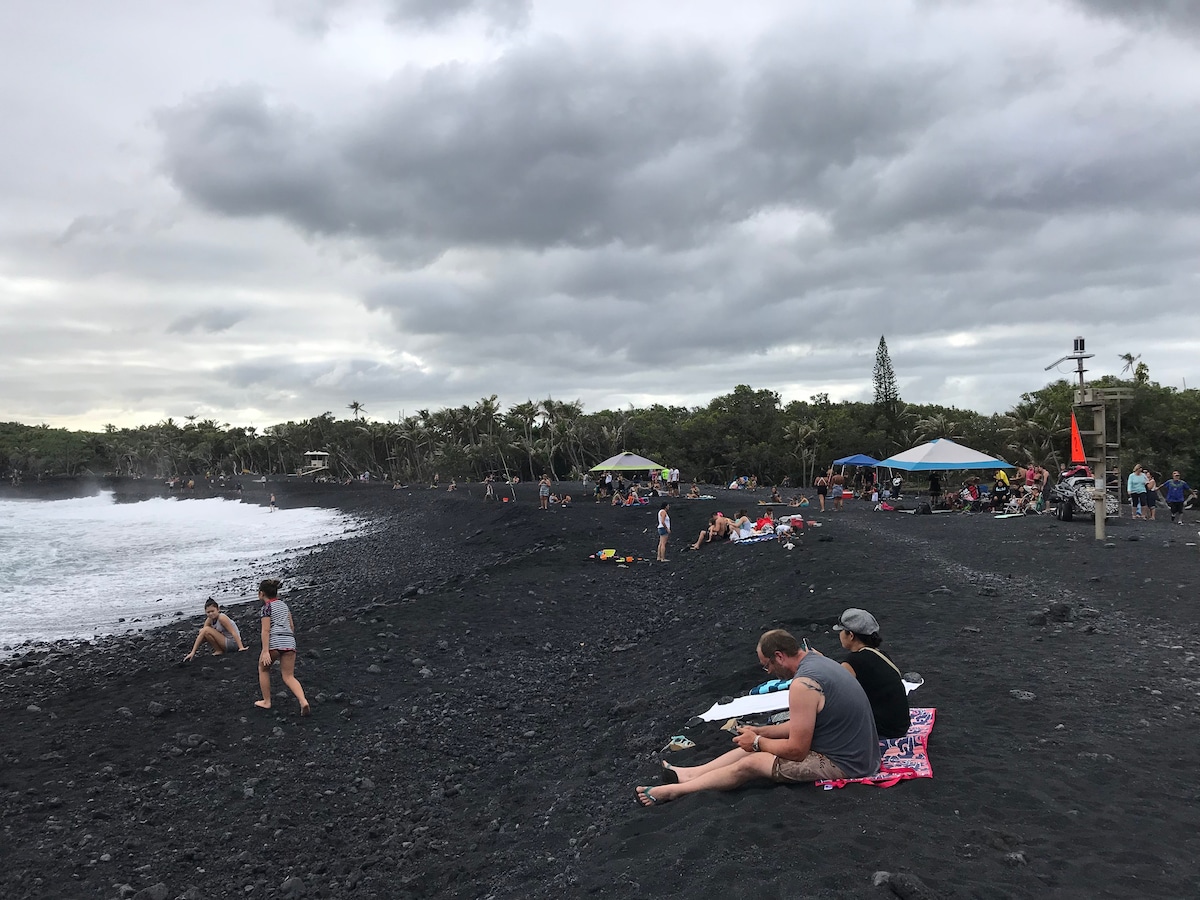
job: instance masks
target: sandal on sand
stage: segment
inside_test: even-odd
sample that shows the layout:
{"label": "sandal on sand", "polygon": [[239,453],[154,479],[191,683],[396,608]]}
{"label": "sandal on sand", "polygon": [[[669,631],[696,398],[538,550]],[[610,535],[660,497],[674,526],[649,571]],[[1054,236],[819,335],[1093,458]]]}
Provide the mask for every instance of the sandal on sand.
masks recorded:
{"label": "sandal on sand", "polygon": [[651,787],[643,787],[636,792],[640,805],[647,806],[657,805],[660,801],[651,794]]}
{"label": "sandal on sand", "polygon": [[663,760],[662,765],[663,770],[662,777],[664,783],[673,784],[680,784],[678,775],[674,768],[667,761]]}

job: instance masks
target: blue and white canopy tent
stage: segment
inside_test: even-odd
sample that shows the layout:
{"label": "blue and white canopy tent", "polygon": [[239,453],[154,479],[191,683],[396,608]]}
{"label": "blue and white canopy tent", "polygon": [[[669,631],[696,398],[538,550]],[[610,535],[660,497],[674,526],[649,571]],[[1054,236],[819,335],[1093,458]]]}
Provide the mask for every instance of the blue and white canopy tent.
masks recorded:
{"label": "blue and white canopy tent", "polygon": [[995,458],[947,439],[939,438],[878,462],[878,466],[907,471],[992,470],[997,469],[1012,469],[1017,468],[1001,459]]}

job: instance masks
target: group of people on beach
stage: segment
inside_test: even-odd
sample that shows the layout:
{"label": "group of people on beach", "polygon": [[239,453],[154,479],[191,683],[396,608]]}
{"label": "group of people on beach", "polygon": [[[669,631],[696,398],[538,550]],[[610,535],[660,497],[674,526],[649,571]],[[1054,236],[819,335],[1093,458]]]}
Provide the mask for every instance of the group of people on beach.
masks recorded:
{"label": "group of people on beach", "polygon": [[1157,502],[1162,491],[1174,524],[1183,525],[1183,512],[1188,499],[1193,493],[1191,486],[1182,479],[1179,470],[1172,471],[1172,478],[1159,485],[1154,473],[1137,463],[1127,479],[1126,488],[1131,506],[1133,519],[1155,521]]}
{"label": "group of people on beach", "polygon": [[[282,681],[299,702],[301,715],[310,715],[310,707],[300,682],[295,678],[296,646],[294,619],[286,602],[279,597],[281,582],[273,578],[261,581],[258,591],[261,649],[258,668],[259,686],[263,698],[253,704],[262,709],[271,709],[271,672],[275,662],[279,664]],[[248,650],[237,626],[211,597],[205,604],[205,619],[185,660],[192,661],[202,646],[207,643],[215,656]]]}
{"label": "group of people on beach", "polygon": [[788,681],[788,718],[784,724],[736,727],[732,749],[706,764],[694,766],[674,766],[664,760],[661,764],[661,785],[637,785],[634,795],[644,807],[667,802],[692,793],[709,790],[730,790],[762,778],[784,784],[873,777],[880,769],[881,740],[906,737],[911,726],[907,689],[898,666],[879,649],[882,643],[878,621],[866,609],[846,608],[833,628],[848,659],[839,664],[780,628],[762,634],[756,648],[758,663],[769,677]]}

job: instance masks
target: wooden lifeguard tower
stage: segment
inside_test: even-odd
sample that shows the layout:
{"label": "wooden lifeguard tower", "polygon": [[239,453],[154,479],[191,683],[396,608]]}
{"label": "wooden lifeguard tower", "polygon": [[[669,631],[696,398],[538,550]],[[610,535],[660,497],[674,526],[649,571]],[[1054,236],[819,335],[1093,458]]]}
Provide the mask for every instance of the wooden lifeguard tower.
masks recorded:
{"label": "wooden lifeguard tower", "polygon": [[309,451],[304,453],[305,462],[303,466],[294,474],[299,477],[310,476],[314,476],[329,470],[329,453],[324,451]]}

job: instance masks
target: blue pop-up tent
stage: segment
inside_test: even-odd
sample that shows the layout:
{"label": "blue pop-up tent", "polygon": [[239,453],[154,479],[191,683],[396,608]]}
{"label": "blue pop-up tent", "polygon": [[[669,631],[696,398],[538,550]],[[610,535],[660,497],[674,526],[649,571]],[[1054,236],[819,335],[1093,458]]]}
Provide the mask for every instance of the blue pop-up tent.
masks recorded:
{"label": "blue pop-up tent", "polygon": [[834,465],[875,466],[881,465],[880,461],[863,454],[857,454],[832,461]]}

